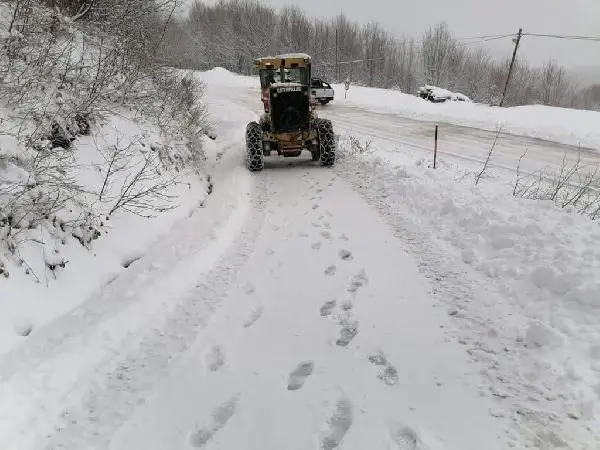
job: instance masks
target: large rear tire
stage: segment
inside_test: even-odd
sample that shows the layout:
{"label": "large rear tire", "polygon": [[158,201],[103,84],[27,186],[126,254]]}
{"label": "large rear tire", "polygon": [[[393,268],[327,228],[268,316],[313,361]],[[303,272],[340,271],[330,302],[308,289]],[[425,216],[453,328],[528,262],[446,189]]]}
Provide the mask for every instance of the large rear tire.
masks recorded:
{"label": "large rear tire", "polygon": [[335,138],[332,124],[330,120],[326,119],[317,119],[316,124],[319,144],[320,162],[321,166],[333,166],[336,158],[335,151]]}
{"label": "large rear tire", "polygon": [[251,122],[247,125],[246,132],[246,167],[251,171],[261,171],[264,167],[264,159],[262,135],[262,130],[260,125],[256,122]]}

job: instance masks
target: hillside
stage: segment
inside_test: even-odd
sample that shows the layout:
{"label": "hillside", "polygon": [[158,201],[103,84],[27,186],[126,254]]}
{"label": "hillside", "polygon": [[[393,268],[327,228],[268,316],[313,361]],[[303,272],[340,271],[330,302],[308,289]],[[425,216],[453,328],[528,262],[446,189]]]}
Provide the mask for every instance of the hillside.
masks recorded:
{"label": "hillside", "polygon": [[[44,323],[74,308],[82,299],[117,275],[178,219],[185,216],[202,202],[209,190],[203,145],[207,128],[201,100],[202,86],[183,73],[160,69],[149,60],[125,56],[130,44],[125,38],[118,43],[99,30],[95,22],[74,22],[67,17],[34,2],[30,9],[14,9],[20,4],[6,1],[0,5],[0,72],[2,79],[0,98],[0,273],[0,296],[4,303],[0,321],[0,353]],[[121,29],[119,24],[104,22],[107,28]]]}

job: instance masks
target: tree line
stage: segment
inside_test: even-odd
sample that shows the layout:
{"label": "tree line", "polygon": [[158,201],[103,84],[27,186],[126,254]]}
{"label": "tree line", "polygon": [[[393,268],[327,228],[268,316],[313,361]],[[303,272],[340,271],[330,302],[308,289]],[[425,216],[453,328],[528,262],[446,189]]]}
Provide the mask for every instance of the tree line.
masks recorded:
{"label": "tree line", "polygon": [[[313,56],[315,72],[329,80],[342,81],[347,77],[357,84],[374,87],[397,89],[410,94],[416,93],[418,87],[426,83],[463,93],[477,102],[497,104],[502,94],[510,61],[509,55],[503,59],[496,59],[484,48],[466,45],[454,37],[446,23],[439,23],[426,30],[420,38],[398,37],[387,31],[376,21],[364,25],[351,21],[343,14],[327,19],[311,18],[296,6],[287,6],[278,11],[253,0],[221,0],[212,6],[196,0],[186,17],[171,22],[161,54],[164,63],[190,69],[204,70],[219,66],[241,74],[252,74],[252,58],[264,55],[297,51],[307,52]],[[600,108],[600,99],[596,89],[580,89],[571,80],[566,69],[552,60],[540,67],[534,67],[521,58],[517,58],[505,103],[509,106],[532,104],[584,108]],[[336,69],[336,47],[338,64]]]}

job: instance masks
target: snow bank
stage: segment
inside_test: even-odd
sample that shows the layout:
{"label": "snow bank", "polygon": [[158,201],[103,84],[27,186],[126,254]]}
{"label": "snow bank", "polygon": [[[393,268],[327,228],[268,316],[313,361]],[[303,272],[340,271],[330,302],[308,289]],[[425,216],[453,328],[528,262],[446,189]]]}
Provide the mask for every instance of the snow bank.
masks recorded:
{"label": "snow bank", "polygon": [[[375,138],[372,154],[354,155],[348,160],[341,160],[344,173],[369,200],[377,205],[406,242],[408,251],[421,261],[421,267],[434,282],[434,289],[448,306],[450,315],[458,319],[459,338],[474,358],[487,364],[484,373],[490,380],[490,389],[515,408],[535,415],[536,421],[552,415],[558,418],[556,433],[569,443],[586,442],[579,425],[569,423],[575,418],[599,432],[597,418],[600,411],[597,388],[600,384],[599,360],[600,322],[600,234],[598,224],[569,210],[558,209],[551,201],[520,200],[513,197],[510,182],[493,178],[493,171],[475,187],[473,173],[441,161],[438,170],[431,169],[431,161],[405,148],[392,152]],[[522,431],[534,437],[540,432],[533,426]],[[349,148],[343,135],[342,146]]]}
{"label": "snow bank", "polygon": [[[124,272],[138,259],[144,256],[147,247],[167,232],[174,222],[188,216],[207,196],[209,182],[194,171],[178,169],[177,183],[170,185],[164,192],[168,199],[165,204],[175,208],[146,218],[144,213],[134,215],[126,208],[108,217],[102,216],[102,222],[90,221],[89,228],[71,227],[69,223],[90,212],[76,201],[71,204],[71,210],[57,211],[50,220],[28,230],[14,234],[21,240],[14,256],[1,245],[0,262],[6,277],[0,277],[0,354],[8,350],[42,326],[71,310],[87,299],[93,292]],[[106,189],[105,198],[107,203],[115,202],[124,180],[131,179],[147,153],[163,153],[167,161],[172,157],[174,162],[184,157],[176,148],[176,143],[163,136],[158,128],[146,123],[128,118],[124,115],[108,116],[104,125],[93,127],[92,135],[78,139],[76,156],[78,164],[76,179],[87,193],[81,199],[90,204],[98,214],[106,208],[97,199],[105,179],[107,162],[103,160],[103,150],[117,147],[124,148],[131,145],[131,153],[128,157],[128,170],[121,171],[122,180],[112,179]],[[2,154],[24,151],[12,137],[0,136],[0,184],[18,176],[27,179],[31,175],[15,165],[2,169]],[[167,168],[161,178],[168,181],[172,177]],[[161,179],[148,180],[150,185]],[[6,232],[6,227],[0,226],[0,232]]]}
{"label": "snow bank", "polygon": [[[149,66],[137,67],[138,62],[126,59],[118,68],[95,39],[67,19],[34,1],[27,10],[27,24],[8,45],[0,45],[0,68],[2,72],[0,97],[0,354],[37,331],[43,325],[85,301],[92,291],[106,285],[144,254],[146,246],[164,233],[174,222],[190,213],[206,196],[209,182],[203,168],[202,139],[202,105],[197,95],[197,82],[173,76]],[[13,18],[14,2],[0,4],[0,30],[7,30]],[[8,37],[7,32],[0,32],[0,41]],[[26,19],[17,16],[17,24]]]}
{"label": "snow bank", "polygon": [[431,121],[437,121],[491,130],[495,130],[499,124],[504,132],[568,144],[600,149],[600,112],[569,109],[534,105],[506,108],[492,107],[487,105],[465,102],[455,102],[435,103],[397,91],[355,86],[350,87],[346,101],[343,96],[344,86],[340,84],[334,86],[337,94],[335,101],[340,103],[381,112],[394,113],[413,118]]}
{"label": "snow bank", "polygon": [[204,82],[213,86],[245,87],[254,87],[258,89],[260,87],[260,83],[258,77],[252,77],[239,75],[231,72],[221,67],[217,67],[208,71],[202,72],[198,72],[198,77]]}

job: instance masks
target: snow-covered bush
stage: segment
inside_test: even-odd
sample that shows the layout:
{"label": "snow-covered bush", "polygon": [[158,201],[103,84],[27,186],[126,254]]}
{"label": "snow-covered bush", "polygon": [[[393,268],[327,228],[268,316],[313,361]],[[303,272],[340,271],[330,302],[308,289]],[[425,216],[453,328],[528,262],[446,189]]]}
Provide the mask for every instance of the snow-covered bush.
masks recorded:
{"label": "snow-covered bush", "polygon": [[[155,55],[177,1],[173,0],[136,0],[125,2],[105,0],[75,2],[66,0],[51,3],[35,0],[17,0],[0,3],[0,260],[3,253],[23,264],[18,252],[21,245],[34,239],[33,235],[50,234],[58,243],[73,238],[87,248],[100,234],[106,218],[118,211],[128,211],[147,216],[173,207],[173,199],[166,192],[176,181],[176,174],[187,170],[198,171],[204,158],[201,139],[207,130],[206,113],[201,100],[202,86],[188,74],[162,67]],[[135,121],[162,131],[161,142],[149,141],[146,133],[136,137],[127,132],[127,142],[96,142],[94,155],[82,154],[78,141],[98,140],[97,132],[104,124],[114,122],[113,117],[126,117],[129,123],[112,124],[118,128]],[[98,182],[83,169],[95,166]]]}

